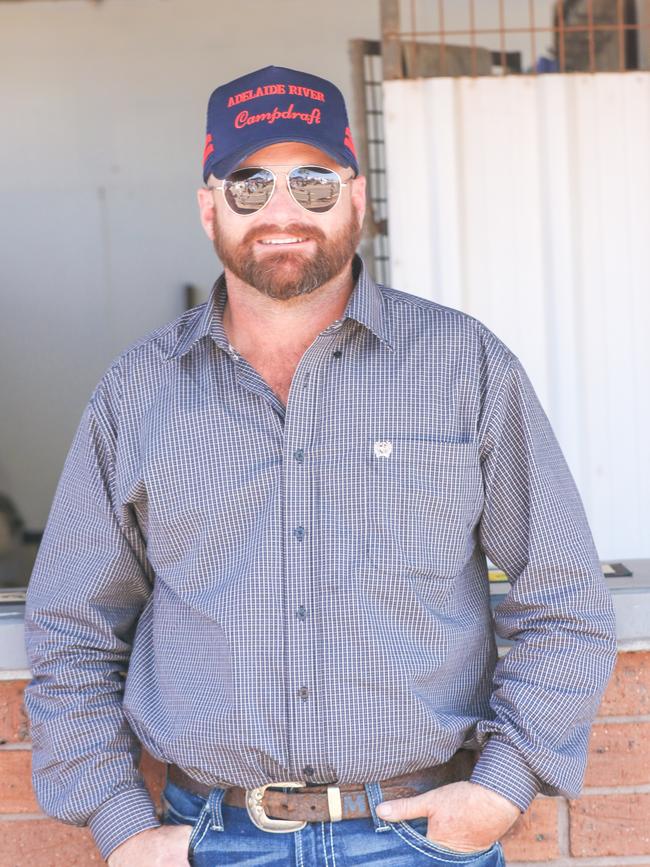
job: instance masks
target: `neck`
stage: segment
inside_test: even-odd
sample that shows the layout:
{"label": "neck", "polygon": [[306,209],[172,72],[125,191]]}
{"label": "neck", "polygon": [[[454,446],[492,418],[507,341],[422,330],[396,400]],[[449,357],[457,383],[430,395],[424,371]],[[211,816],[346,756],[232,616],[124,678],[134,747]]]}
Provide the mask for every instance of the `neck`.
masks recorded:
{"label": "neck", "polygon": [[274,354],[279,350],[305,350],[320,332],[333,322],[342,317],[354,286],[351,260],[342,271],[329,281],[310,293],[286,299],[276,299],[268,297],[238,278],[226,267],[225,272],[228,298],[223,312],[223,326],[230,343],[245,357]]}

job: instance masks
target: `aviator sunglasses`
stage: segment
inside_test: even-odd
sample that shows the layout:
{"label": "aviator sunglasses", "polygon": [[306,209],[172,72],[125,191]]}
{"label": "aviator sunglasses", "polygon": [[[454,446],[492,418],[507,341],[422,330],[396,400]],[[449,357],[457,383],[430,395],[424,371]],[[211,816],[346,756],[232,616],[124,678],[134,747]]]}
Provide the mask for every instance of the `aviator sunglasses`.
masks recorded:
{"label": "aviator sunglasses", "polygon": [[[303,165],[293,167],[285,175],[289,192],[296,203],[310,212],[323,213],[332,210],[339,200],[342,188],[348,186],[335,170],[317,165]],[[267,167],[258,166],[238,169],[223,178],[222,186],[213,186],[208,189],[222,191],[227,205],[234,214],[245,216],[258,212],[270,201],[276,186],[276,174]],[[289,166],[274,166],[274,168],[289,168]]]}

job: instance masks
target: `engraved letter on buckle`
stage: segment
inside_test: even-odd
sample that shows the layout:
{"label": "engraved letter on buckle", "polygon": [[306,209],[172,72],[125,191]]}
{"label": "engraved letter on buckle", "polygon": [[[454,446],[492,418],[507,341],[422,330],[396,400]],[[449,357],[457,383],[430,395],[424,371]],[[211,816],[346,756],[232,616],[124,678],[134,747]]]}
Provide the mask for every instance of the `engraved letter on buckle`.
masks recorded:
{"label": "engraved letter on buckle", "polygon": [[306,820],[287,820],[270,817],[265,813],[262,803],[263,796],[266,789],[270,787],[306,787],[306,782],[276,782],[251,789],[246,791],[246,807],[251,820],[255,825],[263,830],[270,832],[283,833],[296,831],[304,828],[307,824]]}

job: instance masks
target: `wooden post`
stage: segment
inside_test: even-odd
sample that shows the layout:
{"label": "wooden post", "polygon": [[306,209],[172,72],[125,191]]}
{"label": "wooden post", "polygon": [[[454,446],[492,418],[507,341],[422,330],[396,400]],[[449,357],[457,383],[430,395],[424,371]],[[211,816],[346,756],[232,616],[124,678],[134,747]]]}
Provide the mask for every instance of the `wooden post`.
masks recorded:
{"label": "wooden post", "polygon": [[383,76],[384,80],[400,79],[404,77],[400,35],[400,21],[399,0],[381,0],[380,8],[381,14],[382,46],[382,54]]}
{"label": "wooden post", "polygon": [[[642,70],[650,70],[650,29],[641,29],[639,32],[639,65]],[[641,28],[650,28],[650,0],[637,0],[638,21]]]}

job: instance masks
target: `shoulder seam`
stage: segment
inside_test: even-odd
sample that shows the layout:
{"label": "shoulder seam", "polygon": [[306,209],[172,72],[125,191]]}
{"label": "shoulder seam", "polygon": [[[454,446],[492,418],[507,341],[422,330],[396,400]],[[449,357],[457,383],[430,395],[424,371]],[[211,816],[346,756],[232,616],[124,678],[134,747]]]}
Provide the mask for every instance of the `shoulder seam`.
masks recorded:
{"label": "shoulder seam", "polygon": [[498,387],[498,391],[494,401],[493,407],[485,427],[486,433],[486,437],[491,441],[489,447],[483,450],[481,456],[481,460],[490,455],[494,449],[496,441],[492,434],[492,429],[493,421],[498,409],[500,409],[504,393],[513,368],[515,367],[516,357],[509,350],[509,356],[506,356],[507,365],[501,382]]}
{"label": "shoulder seam", "polygon": [[483,328],[488,328],[480,320],[468,313],[457,308],[442,304],[434,300],[425,298],[386,286],[383,284],[377,284],[382,291],[382,295],[394,303],[418,307],[424,309],[433,309],[440,313],[476,323]]}
{"label": "shoulder seam", "polygon": [[109,366],[108,370],[112,370],[115,367],[119,367],[121,363],[127,360],[134,354],[140,350],[150,345],[154,342],[165,338],[176,329],[179,329],[178,337],[188,329],[188,324],[201,317],[208,302],[206,301],[186,311],[174,320],[150,332],[137,340],[115,357]]}

